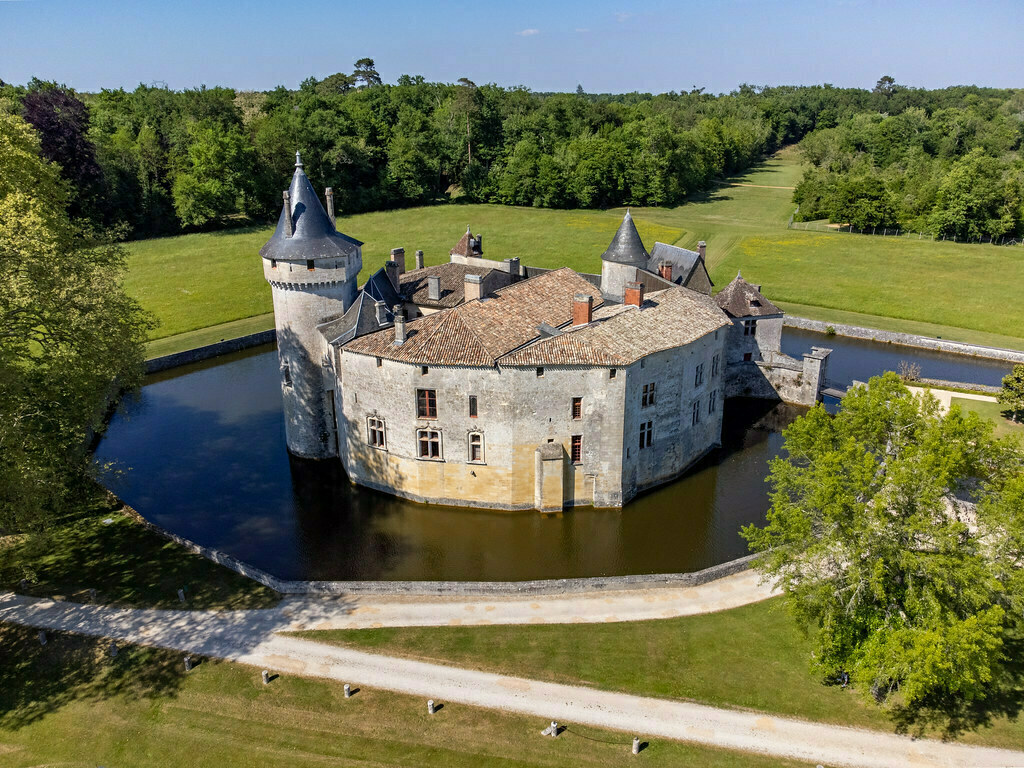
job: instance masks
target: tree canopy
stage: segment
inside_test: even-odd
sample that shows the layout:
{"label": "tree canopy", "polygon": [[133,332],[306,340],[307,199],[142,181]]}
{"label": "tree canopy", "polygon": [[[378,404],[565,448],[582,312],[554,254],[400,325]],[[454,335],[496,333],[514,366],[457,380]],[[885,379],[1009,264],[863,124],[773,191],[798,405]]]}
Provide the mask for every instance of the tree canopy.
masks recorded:
{"label": "tree canopy", "polygon": [[1002,385],[997,401],[1010,413],[1010,417],[1015,423],[1024,420],[1024,364],[1017,364],[1008,375],[1003,378]]}
{"label": "tree canopy", "polygon": [[814,667],[828,680],[847,672],[855,686],[909,720],[941,718],[952,728],[985,711],[987,704],[1020,687],[1012,671],[1019,646],[1024,594],[1024,452],[1019,442],[993,439],[991,423],[955,407],[943,414],[934,398],[913,396],[892,372],[849,391],[836,417],[817,406],[784,430],[786,456],[773,459],[769,478],[771,503],[766,526],[748,526],[742,531],[757,556],[756,568],[781,587],[796,618],[815,635]]}

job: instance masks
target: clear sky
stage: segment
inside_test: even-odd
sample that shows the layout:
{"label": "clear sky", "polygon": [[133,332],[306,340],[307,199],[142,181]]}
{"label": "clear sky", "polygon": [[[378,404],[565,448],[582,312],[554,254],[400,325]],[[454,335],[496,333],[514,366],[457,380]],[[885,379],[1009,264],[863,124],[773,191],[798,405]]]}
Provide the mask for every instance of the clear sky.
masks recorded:
{"label": "clear sky", "polygon": [[840,86],[871,87],[882,74],[891,74],[899,83],[927,87],[966,84],[1024,88],[1024,0],[917,0],[540,0],[457,2],[450,0],[400,0],[376,2],[309,0],[250,0],[246,2],[183,0],[0,0],[0,79],[20,84],[35,76],[86,91],[163,81],[175,90],[205,84],[264,90],[282,84],[293,89],[310,74],[321,78],[339,71],[350,72],[356,58],[372,57],[386,83],[405,73],[451,82],[466,76],[479,84],[522,85],[534,91],[574,90],[579,83],[589,92],[666,91],[704,87],[713,92],[730,91],[743,82],[759,85],[831,83]]}

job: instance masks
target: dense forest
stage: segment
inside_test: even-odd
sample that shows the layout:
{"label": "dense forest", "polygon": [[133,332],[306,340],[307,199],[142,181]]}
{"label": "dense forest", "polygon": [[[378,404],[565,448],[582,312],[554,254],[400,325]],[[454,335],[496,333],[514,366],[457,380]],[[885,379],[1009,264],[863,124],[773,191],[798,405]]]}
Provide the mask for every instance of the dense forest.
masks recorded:
{"label": "dense forest", "polygon": [[587,208],[623,205],[674,205],[724,176],[745,169],[776,148],[799,140],[812,166],[796,193],[800,217],[910,226],[971,234],[1021,231],[1021,147],[1024,92],[967,87],[932,91],[904,88],[885,78],[872,90],[831,87],[740,87],[730,94],[714,95],[700,91],[660,94],[544,94],[471,82],[433,83],[405,74],[394,84],[383,84],[370,59],[361,59],[353,72],[305,80],[299,88],[246,93],[218,86],[176,91],[155,84],[88,94],[36,79],[24,86],[0,84],[0,111],[19,114],[38,131],[43,155],[59,165],[71,191],[71,214],[103,229],[121,228],[128,237],[142,237],[272,218],[298,149],[316,186],[332,186],[341,213],[459,200],[545,207]]}

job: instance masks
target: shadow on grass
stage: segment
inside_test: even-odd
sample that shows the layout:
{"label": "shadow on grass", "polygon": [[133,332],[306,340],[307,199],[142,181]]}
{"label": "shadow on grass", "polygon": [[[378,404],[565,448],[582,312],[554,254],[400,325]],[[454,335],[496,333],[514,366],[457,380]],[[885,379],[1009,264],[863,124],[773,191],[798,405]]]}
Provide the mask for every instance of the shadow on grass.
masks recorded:
{"label": "shadow on grass", "polygon": [[181,654],[137,646],[124,646],[114,658],[108,654],[109,641],[62,633],[48,633],[46,645],[40,645],[36,629],[0,624],[0,728],[15,729],[28,725],[74,701],[107,699],[115,696],[131,701],[176,695],[186,675]]}

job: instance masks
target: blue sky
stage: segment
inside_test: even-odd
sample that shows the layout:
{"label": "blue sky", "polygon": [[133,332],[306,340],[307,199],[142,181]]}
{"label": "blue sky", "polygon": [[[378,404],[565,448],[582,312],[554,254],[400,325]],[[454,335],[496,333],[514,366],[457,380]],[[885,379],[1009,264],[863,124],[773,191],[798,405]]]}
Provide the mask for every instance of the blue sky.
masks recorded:
{"label": "blue sky", "polygon": [[704,87],[713,92],[731,91],[739,84],[830,84],[869,87],[884,73],[902,83],[934,88],[959,83],[1024,88],[1024,57],[1020,53],[1024,16],[1024,0],[905,2],[901,0],[692,0],[633,2],[626,0],[484,2],[360,2],[305,0],[222,2],[190,0],[0,0],[0,80],[23,84],[33,75],[87,90],[161,81],[176,89],[206,84],[248,89],[297,86],[305,77],[351,71],[355,59],[373,57],[384,80],[392,83],[401,73],[420,74],[431,80],[453,81],[465,75],[480,84],[523,85],[535,91],[574,90],[581,83],[588,92],[663,91]]}

